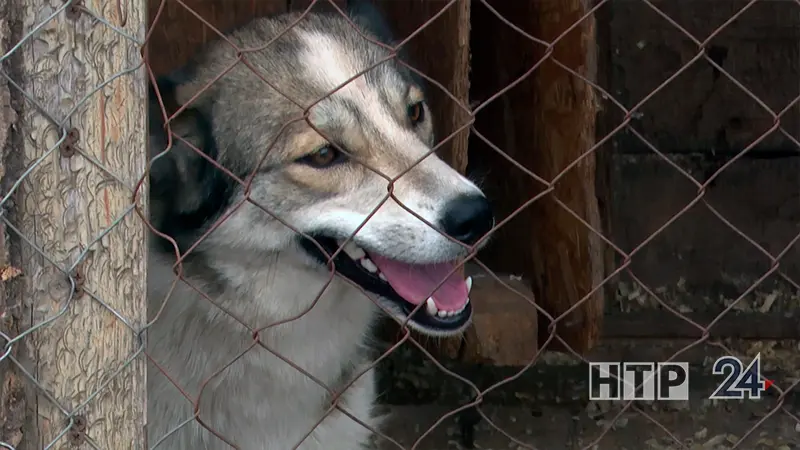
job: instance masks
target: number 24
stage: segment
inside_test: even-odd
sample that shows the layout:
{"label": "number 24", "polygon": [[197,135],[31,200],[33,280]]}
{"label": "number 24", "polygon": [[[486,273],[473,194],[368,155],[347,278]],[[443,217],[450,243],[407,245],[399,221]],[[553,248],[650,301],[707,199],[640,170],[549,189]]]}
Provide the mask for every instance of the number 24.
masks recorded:
{"label": "number 24", "polygon": [[745,392],[748,392],[747,398],[758,399],[761,395],[761,391],[765,389],[765,384],[760,378],[760,353],[753,360],[747,368],[743,370],[743,364],[738,358],[730,356],[725,356],[716,360],[711,371],[715,375],[726,375],[726,377],[709,399],[745,399]]}

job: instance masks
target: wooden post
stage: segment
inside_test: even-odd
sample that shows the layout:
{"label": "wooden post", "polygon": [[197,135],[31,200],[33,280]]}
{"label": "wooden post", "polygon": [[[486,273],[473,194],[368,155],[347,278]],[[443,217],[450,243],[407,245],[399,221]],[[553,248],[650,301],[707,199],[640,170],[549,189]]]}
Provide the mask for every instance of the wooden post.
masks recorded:
{"label": "wooden post", "polygon": [[[18,261],[23,275],[6,285],[3,331],[13,337],[26,330],[35,329],[16,344],[4,366],[8,371],[2,387],[25,385],[25,422],[10,434],[20,449],[60,449],[91,447],[109,449],[144,449],[145,365],[137,332],[145,323],[146,241],[144,224],[132,209],[132,190],[146,168],[146,94],[145,71],[141,65],[140,46],[78,7],[63,11],[43,25],[45,18],[66,4],[59,0],[13,0],[2,3],[0,12],[15,23],[0,49],[1,56],[36,27],[42,26],[6,60],[3,69],[41,108],[15,88],[9,88],[16,124],[5,147],[3,194],[30,169],[10,202],[4,205],[3,215],[24,237],[7,227],[12,261]],[[144,40],[145,4],[135,1],[121,2],[84,1],[82,5],[134,39]],[[60,152],[58,142],[65,129],[75,130],[79,140]],[[74,293],[68,278],[59,268],[68,268],[81,260],[74,274],[80,288]],[[139,205],[145,209],[146,184]],[[36,379],[27,379],[21,367]],[[67,430],[71,414],[74,426]]]}
{"label": "wooden post", "polygon": [[[556,183],[554,191],[533,203],[500,229],[483,259],[494,270],[520,275],[530,280],[538,303],[553,316],[563,314],[602,281],[604,274],[602,241],[585,226],[557,204],[555,196],[596,229],[601,229],[595,190],[595,158],[588,156]],[[594,142],[596,105],[592,88],[551,61],[545,61],[529,76],[477,114],[476,130],[517,162],[545,180],[551,181],[564,169],[590,149]],[[528,72],[545,54],[545,47],[510,28],[485,7],[476,5],[473,24],[473,95],[476,101],[484,101]],[[501,217],[507,217],[529,200],[542,192],[544,185],[513,165],[473,133],[470,155],[470,170],[481,178]],[[506,19],[540,40],[552,41],[580,20],[589,8],[587,0],[533,0],[506,2],[497,0],[490,3]],[[552,57],[591,80],[595,70],[594,20],[589,16],[554,46]],[[602,288],[562,321],[558,328],[559,335],[576,351],[583,352],[593,345],[599,334],[602,312]],[[539,341],[547,338],[549,321],[540,314]],[[529,339],[536,339],[535,330],[524,329]]]}
{"label": "wooden post", "polygon": [[[535,279],[539,282],[540,298],[545,301],[544,307],[554,316],[564,313],[601,283],[605,275],[603,244],[598,236],[554,201],[556,197],[598,231],[602,231],[595,189],[595,154],[583,159],[556,184],[554,193],[533,206],[541,220],[533,236],[536,267]],[[593,87],[547,60],[535,73],[536,86],[534,126],[536,151],[532,155],[533,170],[546,180],[551,180],[591,149],[595,141],[595,125],[597,106]],[[583,18],[592,3],[587,0],[539,0],[532,3],[537,21],[534,35],[549,42],[557,38],[575,23],[581,23],[554,47],[553,58],[591,80],[595,78],[596,63],[595,25],[593,16]],[[558,332],[575,351],[587,352],[600,337],[603,309],[603,288],[597,290],[559,325]],[[546,327],[540,327],[540,335],[547,335]]]}

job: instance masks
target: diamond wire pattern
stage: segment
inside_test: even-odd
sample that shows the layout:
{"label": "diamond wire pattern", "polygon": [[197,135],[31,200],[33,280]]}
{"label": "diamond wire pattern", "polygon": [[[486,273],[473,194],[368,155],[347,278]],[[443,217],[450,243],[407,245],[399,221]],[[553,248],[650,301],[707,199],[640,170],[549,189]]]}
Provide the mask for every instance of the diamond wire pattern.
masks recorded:
{"label": "diamond wire pattern", "polygon": [[[611,6],[612,0],[599,0],[577,21],[551,41],[546,41],[528,33],[503,16],[486,0],[477,0],[508,27],[526,38],[534,45],[541,47],[543,56],[521,75],[472,109],[463,104],[440,84],[406,62],[401,62],[429,82],[432,87],[443,91],[461,109],[469,114],[469,119],[449,135],[440,140],[430,153],[414,164],[418,164],[439,148],[467,129],[475,136],[486,143],[493,150],[512,163],[520,172],[542,186],[542,191],[534,197],[521,202],[519,208],[508,216],[498,220],[496,226],[484,239],[488,237],[534,203],[546,197],[551,199],[612,249],[621,258],[621,263],[568,310],[556,316],[551,315],[532,298],[526,300],[549,322],[548,331],[549,335],[538,351],[518,373],[482,390],[471,381],[448,369],[414,338],[404,323],[401,337],[371,365],[362,370],[345,386],[339,392],[335,391],[279,353],[267,346],[260,338],[260,333],[287,321],[269,324],[250,324],[243,318],[236,317],[228,311],[220,309],[241,324],[242,331],[252,337],[252,343],[238,355],[234,355],[223,367],[212,368],[198,393],[188,392],[172,381],[194,407],[194,415],[176,426],[172,432],[194,421],[205,427],[219,439],[235,448],[228,438],[220,434],[203,421],[198,412],[200,399],[206,386],[247,353],[259,347],[271,353],[328,391],[333,399],[330,407],[319,419],[316,425],[308,431],[307,437],[324,418],[334,411],[339,411],[370,430],[394,448],[405,449],[402,445],[380,431],[372,429],[360,418],[354,416],[339,403],[342,393],[362,375],[374,367],[402,345],[411,345],[422,353],[447,376],[465,385],[474,392],[474,400],[466,403],[442,416],[428,429],[424,431],[410,448],[417,448],[422,440],[446,419],[470,408],[475,408],[486,422],[522,448],[533,448],[501,428],[484,412],[481,406],[484,396],[519,377],[538,361],[543,350],[556,341],[569,352],[586,364],[590,361],[573,349],[557,332],[557,326],[568,315],[587,301],[599,290],[616,277],[624,273],[637,283],[649,296],[657,301],[664,310],[679,317],[703,333],[701,338],[673,354],[668,360],[674,360],[692,348],[704,344],[715,346],[730,354],[734,352],[723,343],[710,341],[710,329],[738,303],[754,290],[767,278],[776,274],[796,287],[800,287],[780,266],[780,260],[789,252],[800,237],[800,232],[779,252],[771,253],[741,230],[706,200],[706,194],[709,186],[724,171],[773,133],[780,133],[800,148],[800,144],[786,129],[781,122],[782,117],[800,101],[800,96],[791,100],[781,111],[774,111],[763,102],[749,89],[709,56],[707,50],[712,40],[759,2],[767,0],[752,0],[746,4],[705,39],[700,39],[692,34],[660,9],[657,2],[646,0],[633,0],[644,4],[692,42],[695,47],[695,54],[647,95],[632,106],[628,108],[605,88],[589,78],[559,61],[553,56],[555,47],[571,32],[582,26],[602,8]],[[501,148],[486,138],[474,125],[476,115],[497,99],[513,90],[515,86],[531,78],[545,61],[554,64],[571,77],[594,90],[598,97],[605,99],[622,114],[622,120],[607,135],[599,137],[593,145],[550,180],[545,179],[515,161]],[[631,269],[631,259],[690,210],[699,205],[703,205],[723,224],[733,231],[770,261],[770,268],[712,321],[706,324],[698,324],[674,308],[641,280]],[[582,162],[597,155],[606,144],[622,131],[629,133],[698,189],[695,197],[680,210],[632,249],[626,252],[601,231],[592,227],[583,216],[573,210],[557,196],[555,188],[565,175]],[[736,155],[701,182],[674,162],[642,133],[633,126],[632,120],[645,103],[650,102],[656,94],[663,91],[677,78],[695,65],[704,63],[711,65],[723,76],[759,105],[773,120],[772,125]],[[75,270],[85,259],[95,245],[127,218],[134,217],[145,221],[149,228],[157,233],[147,221],[138,204],[146,174],[142,173],[136,183],[125,182],[125,177],[114,173],[95,158],[79,149],[77,156],[83,158],[92,167],[103,172],[122,188],[131,192],[131,204],[114,219],[109,226],[94,238],[71,264],[64,264],[53,259],[30,238],[4,215],[2,219],[12,234],[55,270],[61,272],[70,281],[73,293],[78,283],[85,283],[74,276]],[[89,91],[64,117],[58,117],[45,109],[39,101],[21,87],[20,82],[4,72],[0,72],[14,89],[23,96],[29,107],[33,108],[62,132],[58,141],[44,152],[39,159],[28,164],[15,182],[0,200],[0,206],[5,207],[12,197],[19,191],[30,176],[67,138],[67,127],[70,117],[93,96],[114,80],[127,76],[138,70],[145,60],[139,66],[130,68],[115,75]],[[51,448],[68,433],[73,424],[76,412],[85,407],[111,383],[112,379],[108,379],[86,398],[83,403],[73,408],[67,408],[51,395],[45,387],[40,385],[34,375],[26,370],[12,354],[13,348],[32,333],[47,328],[49,324],[62,318],[75,296],[71,293],[69,298],[63,299],[63,305],[57,314],[40,321],[17,336],[0,335],[6,343],[4,354],[0,355],[0,360],[6,359],[22,372],[30,383],[37,385],[41,394],[52,402],[64,415],[66,426],[46,448]],[[147,353],[139,337],[153,322],[140,326],[111,307],[109,303],[91,291],[91,280],[85,280],[86,294],[133,334],[140,345],[114,374],[118,374],[136,359],[146,358],[152,366],[169,379],[170,374]],[[238,64],[248,67],[265,85],[280,92],[278,88],[248,60],[248,54],[262,49],[274,42],[277,38],[259,48],[241,48],[228,39],[205,18],[193,11],[190,5],[182,0],[172,0],[183,7],[192,14],[211,31],[237,50],[238,60],[219,74],[205,88],[210,86]],[[786,396],[798,386],[799,380],[791,385],[776,388],[780,394],[769,412],[734,444],[734,448],[741,447],[747,438],[754,433],[763,422],[775,414],[784,414],[800,424],[800,419],[785,404]],[[632,409],[672,439],[676,445],[683,445],[680,439],[654,417],[639,406],[629,401],[609,423],[594,441],[583,447],[587,450],[598,444],[627,409]],[[71,7],[71,3],[65,3],[33,28],[17,43],[0,56],[0,63],[4,63],[32,40],[55,19]],[[97,26],[106,27],[136,46],[142,47],[149,36],[141,40],[125,30],[125,16],[119,25],[84,6],[79,6],[80,13],[91,16]],[[461,0],[443,1],[441,10],[423,24],[412,34],[391,49],[392,53],[386,60],[395,58],[397,51]],[[394,182],[407,173],[410,168],[394,178],[383,175],[376,168],[366,167],[387,180],[387,194],[381,204],[391,199],[420,219],[425,220],[406,207],[393,193]],[[178,282],[188,284],[206,300],[215,305],[215,300],[197,286],[193,286],[182,274],[182,261],[192,249],[183,254],[179,253],[173,240],[178,261],[175,267]],[[471,261],[484,269],[501,284],[520,295],[524,295],[507,284],[476,257],[473,246],[471,256],[461,264]],[[249,191],[254,174],[242,180],[224,167],[217,167]],[[266,208],[247,197],[239,204],[234,206],[233,211],[247,202],[259,207],[267,214],[289,226]],[[297,121],[305,120],[312,105],[299,105],[304,111],[286,124],[284,128]],[[328,0],[314,0],[298,18],[296,23],[304,19],[317,3],[324,3]],[[151,437],[150,448],[161,448],[160,445],[168,436]],[[202,94],[203,88],[178,111],[169,118],[168,123]],[[332,260],[341,249],[329,256],[330,282],[335,275]],[[205,235],[203,239],[231,215],[227,214],[216,222]],[[159,20],[167,0],[162,0],[155,21]],[[329,2],[340,14],[346,15],[335,3]],[[11,444],[0,442],[0,447],[14,449]],[[188,141],[181,141],[201,154],[205,156]],[[314,306],[323,293],[324,288],[317,296],[309,310]],[[373,66],[352,77],[348,82],[373,68]],[[171,133],[172,143],[176,139],[181,140],[180,136]],[[99,448],[90,438],[87,443],[94,448]],[[274,141],[266,151],[261,161],[276,143]],[[124,9],[117,3],[118,17]],[[342,87],[345,83],[327,95],[332,94]],[[363,293],[374,302],[371,294]],[[298,448],[302,443],[301,439],[294,448]],[[154,78],[148,67],[149,77]],[[305,311],[292,321],[309,311]],[[169,295],[163,302],[169,301]],[[381,60],[376,66],[385,62]]]}

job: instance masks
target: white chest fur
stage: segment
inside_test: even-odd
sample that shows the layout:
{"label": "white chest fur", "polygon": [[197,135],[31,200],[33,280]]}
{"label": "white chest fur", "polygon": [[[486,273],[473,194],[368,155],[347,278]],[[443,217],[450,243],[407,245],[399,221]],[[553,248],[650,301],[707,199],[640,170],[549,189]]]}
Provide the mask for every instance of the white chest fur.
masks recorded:
{"label": "white chest fur", "polygon": [[[181,450],[212,450],[233,448],[217,435],[243,450],[292,449],[304,438],[301,450],[357,450],[372,432],[337,409],[331,410],[331,395],[318,381],[336,391],[360,375],[339,399],[339,406],[359,420],[374,427],[372,407],[375,394],[373,371],[362,373],[366,364],[364,342],[376,311],[371,301],[347,283],[335,278],[316,303],[305,313],[330,278],[324,271],[297,264],[283,256],[276,256],[269,264],[241,268],[242,258],[237,259],[237,267],[221,261],[218,274],[226,281],[218,286],[211,279],[196,276],[189,280],[197,289],[208,293],[218,307],[180,280],[148,334],[148,352],[155,362],[148,367],[148,439],[151,447],[170,432],[157,448]],[[169,264],[155,256],[150,259],[149,301],[151,315],[157,313],[174,279]],[[252,330],[301,315],[297,320],[262,330],[258,334],[259,344]]]}

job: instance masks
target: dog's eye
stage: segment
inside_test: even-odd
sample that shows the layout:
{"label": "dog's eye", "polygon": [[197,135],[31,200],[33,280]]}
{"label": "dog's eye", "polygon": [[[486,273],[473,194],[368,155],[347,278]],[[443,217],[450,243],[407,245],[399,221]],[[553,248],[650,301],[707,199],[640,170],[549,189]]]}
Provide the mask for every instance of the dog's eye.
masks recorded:
{"label": "dog's eye", "polygon": [[344,159],[344,154],[339,151],[331,145],[325,145],[314,152],[303,157],[299,161],[316,168],[324,168],[329,167],[343,161]]}
{"label": "dog's eye", "polygon": [[418,102],[411,105],[407,107],[407,114],[410,121],[412,125],[416,125],[420,123],[424,120],[424,109],[423,102]]}

